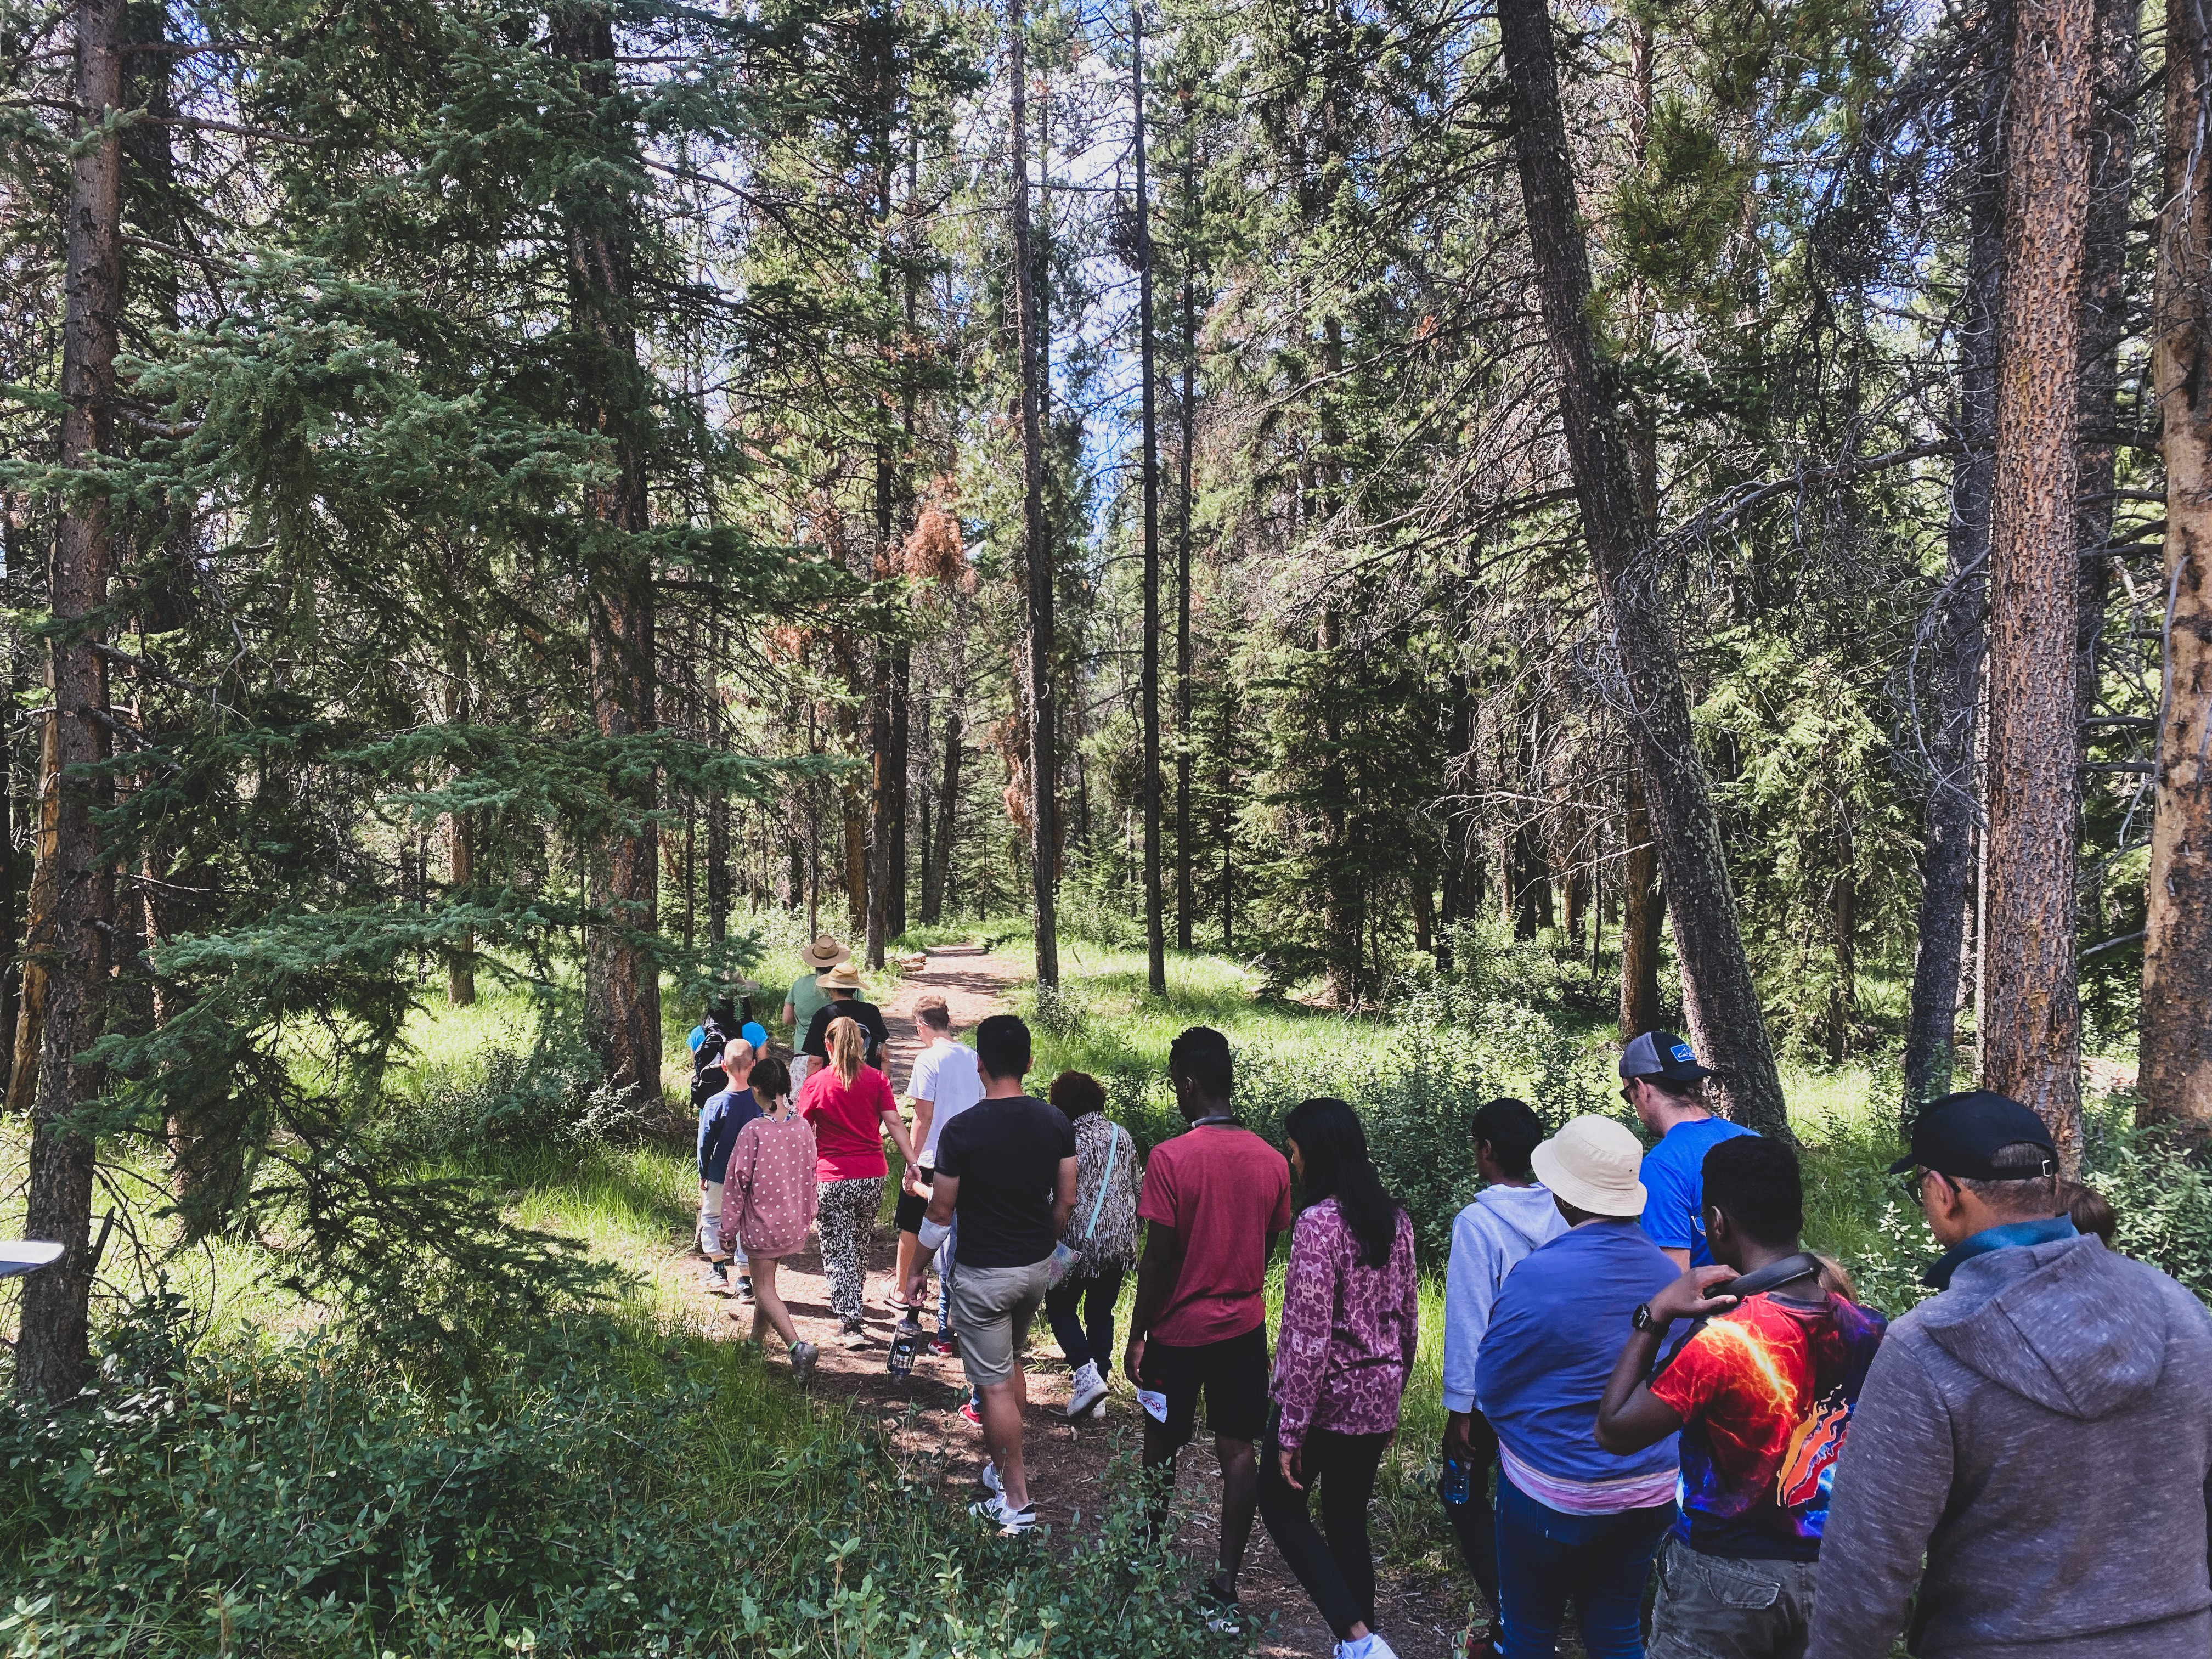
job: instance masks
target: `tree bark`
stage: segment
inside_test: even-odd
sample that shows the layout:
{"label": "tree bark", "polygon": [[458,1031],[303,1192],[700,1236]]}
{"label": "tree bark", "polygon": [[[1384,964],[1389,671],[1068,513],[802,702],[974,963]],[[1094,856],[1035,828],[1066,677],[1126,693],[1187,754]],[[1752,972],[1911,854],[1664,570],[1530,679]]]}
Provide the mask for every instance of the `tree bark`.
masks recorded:
{"label": "tree bark", "polygon": [[1847,865],[1836,877],[1832,895],[1833,975],[1827,1022],[1827,1053],[1831,1063],[1840,1065],[1848,1055],[1856,1008],[1856,948],[1857,887],[1854,870]]}
{"label": "tree bark", "polygon": [[1559,384],[1562,427],[1593,564],[1635,717],[1632,731],[1664,873],[1668,902],[1680,957],[1692,1039],[1717,1076],[1716,1089],[1723,1109],[1749,1127],[1786,1138],[1790,1133],[1779,1079],[1739,929],[1718,822],[1691,726],[1688,703],[1616,412],[1600,374],[1589,320],[1592,286],[1561,112],[1552,21],[1546,0],[1502,0],[1499,18],[1518,163],[1540,298]]}
{"label": "tree bark", "polygon": [[1150,232],[1143,54],[1142,0],[1132,6],[1132,103],[1134,138],[1136,245],[1139,271],[1139,323],[1141,392],[1141,460],[1143,511],[1143,618],[1140,685],[1143,755],[1144,867],[1148,989],[1156,998],[1166,995],[1164,906],[1163,886],[1163,803],[1159,695],[1160,567],[1158,526],[1158,477],[1152,239]]}
{"label": "tree bark", "polygon": [[2208,722],[2212,722],[2212,362],[2207,362],[2212,315],[2212,191],[2208,186],[2207,125],[2212,116],[2212,42],[2195,0],[2169,0],[2167,6],[2163,212],[2159,228],[2153,373],[2161,416],[2167,493],[2164,556],[2169,611],[2143,963],[2139,1085],[2147,1116],[2212,1125],[2212,763],[2207,763]]}
{"label": "tree bark", "polygon": [[2118,428],[2119,349],[2127,332],[2126,280],[2140,48],[2137,0],[2095,0],[2094,108],[2081,302],[2081,375],[2075,519],[2078,578],[2076,699],[2081,723],[2095,713],[2099,692],[2098,647],[2112,571],[2111,556],[2090,551],[2110,544],[2115,515],[2115,447],[2108,435]]}
{"label": "tree bark", "polygon": [[[872,969],[883,969],[890,928],[890,816],[895,793],[891,778],[891,683],[890,641],[878,640],[873,646],[870,704],[870,781],[868,814],[865,963]],[[888,533],[890,507],[886,498],[879,500],[879,526]],[[878,465],[878,491],[888,484],[888,465]],[[879,580],[888,574],[880,554],[877,570]]]}
{"label": "tree bark", "polygon": [[1056,752],[1057,699],[1054,684],[1055,570],[1046,516],[1036,272],[1033,262],[1028,184],[1025,15],[1023,0],[1008,0],[1011,80],[1012,194],[1011,212],[1018,345],[1024,502],[1024,545],[1027,604],[1024,685],[1028,716],[1031,872],[1034,898],[1035,967],[1038,983],[1057,987],[1056,867],[1059,851]]}
{"label": "tree bark", "polygon": [[957,839],[958,808],[962,749],[962,720],[957,699],[949,698],[945,724],[945,750],[938,801],[934,875],[924,896],[925,923],[940,921]]}
{"label": "tree bark", "polygon": [[[631,314],[633,230],[628,202],[615,191],[594,185],[565,204],[572,306],[581,344],[580,400],[586,427],[610,443],[615,463],[611,479],[586,491],[585,513],[601,527],[592,539],[585,591],[590,695],[596,729],[604,738],[646,736],[657,727],[654,596],[650,567],[638,544],[651,524],[644,451],[645,387]],[[660,1087],[660,999],[657,964],[644,942],[658,930],[657,783],[650,773],[623,787],[614,804],[617,817],[592,851],[593,922],[586,933],[586,1035],[611,1085],[657,1097]],[[572,65],[599,121],[616,121],[612,12],[585,4],[557,15],[551,32],[555,54]],[[626,127],[601,137],[626,145],[635,142]]]}
{"label": "tree bark", "polygon": [[[51,699],[42,744],[40,897],[27,956],[40,967],[25,1235],[64,1246],[58,1262],[25,1279],[16,1358],[17,1389],[24,1398],[57,1402],[74,1396],[92,1375],[88,1324],[93,1269],[89,1236],[95,1146],[73,1120],[102,1090],[105,1068],[81,1059],[105,1031],[114,901],[112,868],[100,848],[94,816],[112,796],[112,785],[86,774],[110,755],[108,690],[100,612],[106,603],[114,557],[109,506],[96,491],[72,490],[58,520],[50,562],[47,678]],[[125,0],[82,0],[77,8],[73,99],[80,115],[70,171],[65,252],[59,464],[71,472],[94,468],[111,447],[122,286],[120,109],[125,36]],[[19,1048],[19,1068],[34,1058]]]}
{"label": "tree bark", "polygon": [[[466,642],[457,623],[448,629],[443,704],[444,717],[448,724],[463,724],[469,719]],[[462,811],[448,814],[446,821],[447,874],[449,892],[466,890],[474,879],[471,815]],[[473,1006],[477,997],[474,976],[475,939],[472,932],[458,938],[447,953],[449,1006],[459,1007]]]}
{"label": "tree bark", "polygon": [[[1193,948],[1195,917],[1192,802],[1194,736],[1193,730],[1192,574],[1192,530],[1196,358],[1194,285],[1188,270],[1182,284],[1183,354],[1180,406],[1176,648],[1178,752],[1176,759],[1176,943],[1185,951]],[[1185,171],[1186,198],[1193,188],[1189,165]]]}
{"label": "tree bark", "polygon": [[1914,675],[1929,710],[1920,720],[1929,774],[1921,853],[1916,958],[1904,1053],[1900,1128],[1907,1133],[1921,1107],[1954,1089],[1965,921],[1976,884],[1975,828],[1980,808],[1975,785],[1976,733],[1983,685],[1991,499],[1995,465],[1997,288],[2003,259],[2005,102],[2009,81],[2011,12],[2009,0],[1991,0],[1979,22],[1980,70],[1960,120],[1971,135],[1966,161],[1966,273],[1956,326],[1960,349],[1957,434],[1963,449],[1953,469],[1945,581],[1922,625]]}
{"label": "tree bark", "polygon": [[2075,872],[2080,802],[2077,675],[2078,574],[2074,531],[2081,365],[2083,246],[2089,195],[2089,138],[2095,53],[2095,0],[2017,0],[2008,107],[2005,258],[1997,315],[1996,433],[1990,556],[1987,1024],[1983,1085],[2022,1100],[2045,1118],[2069,1174],[2078,1166],[2081,1135]]}
{"label": "tree bark", "polygon": [[1663,911],[1659,887],[1657,848],[1650,838],[1649,816],[1641,783],[1632,763],[1626,777],[1626,827],[1622,884],[1624,898],[1619,1029],[1624,1044],[1641,1034],[1658,1028],[1662,1020],[1658,974]]}

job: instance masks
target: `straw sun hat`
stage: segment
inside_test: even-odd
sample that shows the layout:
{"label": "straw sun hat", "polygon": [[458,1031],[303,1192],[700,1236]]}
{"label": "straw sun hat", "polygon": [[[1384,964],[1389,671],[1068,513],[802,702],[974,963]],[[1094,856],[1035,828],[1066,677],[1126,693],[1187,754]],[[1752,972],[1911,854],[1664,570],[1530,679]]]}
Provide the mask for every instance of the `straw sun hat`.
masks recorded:
{"label": "straw sun hat", "polygon": [[818,935],[811,945],[799,951],[800,960],[819,970],[828,969],[849,958],[851,952],[834,937],[825,933]]}
{"label": "straw sun hat", "polygon": [[857,991],[862,986],[859,972],[848,961],[817,975],[816,980],[817,987],[823,990],[841,990]]}
{"label": "straw sun hat", "polygon": [[1648,1195],[1638,1176],[1643,1151],[1636,1134],[1620,1123],[1597,1115],[1582,1115],[1571,1120],[1553,1136],[1537,1146],[1530,1155],[1532,1170],[1553,1194],[1577,1210],[1607,1218],[1634,1218],[1642,1214]]}

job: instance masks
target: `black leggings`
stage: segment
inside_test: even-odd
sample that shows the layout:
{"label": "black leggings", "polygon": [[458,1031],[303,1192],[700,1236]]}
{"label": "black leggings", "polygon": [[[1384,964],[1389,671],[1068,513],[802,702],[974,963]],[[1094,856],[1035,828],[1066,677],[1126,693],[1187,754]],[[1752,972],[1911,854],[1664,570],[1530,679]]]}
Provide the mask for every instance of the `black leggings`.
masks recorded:
{"label": "black leggings", "polygon": [[[1387,1433],[1347,1435],[1316,1430],[1309,1434],[1297,1459],[1297,1474],[1306,1490],[1294,1490],[1282,1478],[1275,1437],[1272,1431],[1261,1453],[1260,1515],[1279,1551],[1340,1641],[1348,1639],[1352,1624],[1374,1625],[1374,1571],[1366,1521],[1378,1467],[1390,1437]],[[1321,1528],[1317,1530],[1308,1513],[1308,1498],[1317,1484],[1320,1490]]]}
{"label": "black leggings", "polygon": [[1092,1277],[1068,1277],[1047,1292],[1043,1308],[1056,1340],[1072,1367],[1079,1367],[1096,1360],[1104,1373],[1112,1368],[1115,1307],[1125,1273],[1121,1267],[1107,1267]]}

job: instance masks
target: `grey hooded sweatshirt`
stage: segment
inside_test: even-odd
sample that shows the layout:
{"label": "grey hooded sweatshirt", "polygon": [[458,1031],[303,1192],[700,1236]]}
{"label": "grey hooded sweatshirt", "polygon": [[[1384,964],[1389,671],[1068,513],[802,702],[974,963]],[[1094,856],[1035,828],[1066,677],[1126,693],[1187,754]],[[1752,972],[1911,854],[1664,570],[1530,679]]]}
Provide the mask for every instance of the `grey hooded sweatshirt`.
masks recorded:
{"label": "grey hooded sweatshirt", "polygon": [[2109,1251],[2088,1235],[1973,1255],[1958,1265],[1948,1289],[1893,1323],[1867,1377],[1838,1467],[1820,1556],[1808,1659],[1884,1659],[1920,1584],[1907,1645],[1917,1655],[1967,1654],[1985,1659],[2202,1659],[2212,1647],[2212,1589],[2207,1565],[2208,1471],[2212,1471],[2212,1316],[2191,1294],[2161,1272]]}
{"label": "grey hooded sweatshirt", "polygon": [[1502,1283],[1513,1267],[1534,1249],[1568,1230],[1549,1190],[1538,1182],[1524,1186],[1498,1185],[1486,1188],[1455,1218],[1447,1275],[1443,1399],[1448,1411],[1474,1412],[1477,1354]]}

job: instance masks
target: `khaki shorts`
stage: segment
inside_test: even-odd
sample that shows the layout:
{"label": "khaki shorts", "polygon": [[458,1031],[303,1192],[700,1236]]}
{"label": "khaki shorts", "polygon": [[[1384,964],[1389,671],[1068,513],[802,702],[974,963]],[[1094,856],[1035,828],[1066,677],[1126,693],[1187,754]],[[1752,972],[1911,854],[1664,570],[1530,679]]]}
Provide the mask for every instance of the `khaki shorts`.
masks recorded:
{"label": "khaki shorts", "polygon": [[1817,1565],[1813,1563],[1706,1555],[1692,1548],[1678,1535],[1669,1534],[1661,1552],[1647,1659],[1800,1659],[1808,1646]]}
{"label": "khaki shorts", "polygon": [[1012,1379],[1031,1324],[1048,1290],[1049,1258],[1026,1267],[975,1268],[955,1262],[949,1291],[950,1316],[964,1371],[970,1384],[979,1389],[1003,1384]]}

